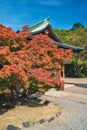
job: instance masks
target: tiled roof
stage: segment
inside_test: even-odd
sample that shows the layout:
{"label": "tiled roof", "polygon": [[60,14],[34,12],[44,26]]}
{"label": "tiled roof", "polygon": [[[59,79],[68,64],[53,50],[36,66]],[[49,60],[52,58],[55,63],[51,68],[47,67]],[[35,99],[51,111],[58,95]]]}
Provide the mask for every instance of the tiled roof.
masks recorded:
{"label": "tiled roof", "polygon": [[41,33],[47,29],[48,30],[50,34],[49,35],[51,39],[52,39],[54,43],[58,45],[60,48],[71,49],[75,52],[79,52],[83,50],[83,48],[73,46],[65,44],[66,43],[62,43],[61,39],[59,37],[54,31],[49,20],[49,17],[36,24],[30,27],[29,26],[29,30],[32,34],[33,35],[40,33]]}

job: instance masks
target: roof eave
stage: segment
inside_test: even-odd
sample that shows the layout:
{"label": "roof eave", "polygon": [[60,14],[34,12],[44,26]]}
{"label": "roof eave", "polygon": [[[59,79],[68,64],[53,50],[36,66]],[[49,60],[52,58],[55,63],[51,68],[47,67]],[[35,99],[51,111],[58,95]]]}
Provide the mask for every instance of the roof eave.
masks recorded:
{"label": "roof eave", "polygon": [[55,44],[62,48],[66,49],[70,49],[74,51],[75,52],[79,52],[83,51],[83,48],[81,48],[69,45],[62,43],[56,42],[54,41]]}

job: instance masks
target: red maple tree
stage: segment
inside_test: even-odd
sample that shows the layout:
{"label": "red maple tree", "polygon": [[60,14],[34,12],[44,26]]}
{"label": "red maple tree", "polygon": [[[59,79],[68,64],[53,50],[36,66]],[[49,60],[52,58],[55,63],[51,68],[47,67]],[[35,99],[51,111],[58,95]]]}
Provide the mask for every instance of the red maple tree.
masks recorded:
{"label": "red maple tree", "polygon": [[67,49],[68,50],[63,49],[59,49],[57,45],[56,45],[51,41],[47,35],[39,34],[34,36],[32,40],[28,40],[28,39],[31,35],[31,33],[27,30],[20,31],[19,33],[14,32],[11,28],[6,28],[5,26],[1,25],[0,26],[0,89],[2,89],[3,90],[12,86],[19,86],[25,88],[29,88],[31,85],[36,87],[37,89],[37,91],[44,91],[51,87],[55,87],[59,89],[64,89],[63,82],[59,76],[58,75],[58,74],[56,76],[52,77],[52,71],[56,71],[57,73],[64,67],[62,67],[66,62],[72,58],[72,51]]}

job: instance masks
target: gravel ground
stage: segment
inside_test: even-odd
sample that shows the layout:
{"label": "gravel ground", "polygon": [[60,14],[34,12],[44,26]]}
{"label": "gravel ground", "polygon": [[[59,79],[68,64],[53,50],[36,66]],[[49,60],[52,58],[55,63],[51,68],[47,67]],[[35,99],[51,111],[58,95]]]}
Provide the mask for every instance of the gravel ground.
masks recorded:
{"label": "gravel ground", "polygon": [[36,125],[35,127],[33,127],[25,130],[87,130],[87,104],[85,103],[76,102],[63,99],[59,98],[60,99],[52,97],[44,96],[43,98],[53,102],[56,104],[60,105],[62,109],[62,113],[59,117],[59,118],[49,123],[45,123],[40,125]]}
{"label": "gravel ground", "polygon": [[[22,129],[25,130],[87,130],[87,94],[86,96],[87,92],[87,79],[76,79],[64,78],[65,87],[65,91],[64,94],[65,92],[68,93],[69,91],[69,96],[64,96],[67,98],[62,98],[58,93],[58,98],[57,96],[54,92],[53,90],[53,95],[46,96],[46,95],[42,97],[42,98],[50,101],[54,103],[55,104],[59,105],[62,109],[62,114],[58,117],[60,118],[58,118],[53,121],[49,123],[45,123],[40,125],[40,124],[35,125],[35,127],[28,128],[26,129]],[[70,98],[73,97],[74,100],[72,100],[72,98]],[[72,94],[73,93],[75,93],[75,97],[74,94]],[[70,92],[71,94],[71,95],[70,97]],[[79,100],[79,101],[77,100],[78,98]],[[81,98],[81,102],[80,100]]]}

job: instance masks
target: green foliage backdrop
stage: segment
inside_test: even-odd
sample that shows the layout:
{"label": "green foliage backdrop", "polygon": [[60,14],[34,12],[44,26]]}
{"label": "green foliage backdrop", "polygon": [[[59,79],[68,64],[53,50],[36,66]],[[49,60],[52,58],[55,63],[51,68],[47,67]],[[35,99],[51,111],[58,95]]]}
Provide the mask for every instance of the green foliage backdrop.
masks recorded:
{"label": "green foliage backdrop", "polygon": [[[67,30],[60,30],[56,28],[56,29],[53,30],[60,36],[60,37],[64,43],[78,47],[81,47],[85,49],[79,54],[75,54],[72,61],[72,66],[74,63],[74,70],[75,72],[73,76],[78,77],[87,77],[87,30],[86,26],[85,28],[83,24],[79,23],[74,23],[73,27],[71,29]],[[69,71],[71,72],[71,76],[73,72]]]}

